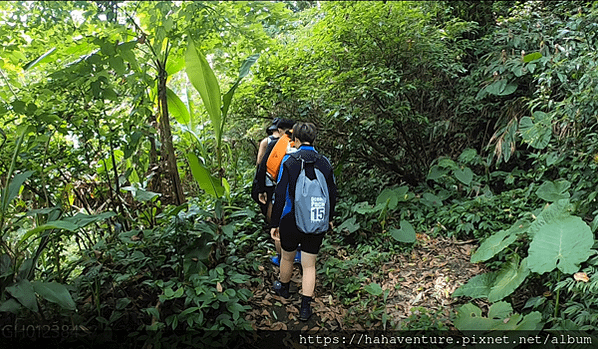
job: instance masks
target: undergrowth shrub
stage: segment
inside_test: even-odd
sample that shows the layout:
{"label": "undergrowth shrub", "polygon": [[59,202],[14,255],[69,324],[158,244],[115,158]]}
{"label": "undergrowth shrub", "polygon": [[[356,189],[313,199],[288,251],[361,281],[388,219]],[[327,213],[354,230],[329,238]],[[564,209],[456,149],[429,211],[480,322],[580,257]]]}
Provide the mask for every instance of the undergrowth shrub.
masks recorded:
{"label": "undergrowth shrub", "polygon": [[[99,242],[92,251],[85,251],[80,263],[85,269],[75,281],[77,302],[82,304],[79,319],[86,328],[102,331],[111,330],[127,331],[135,338],[164,343],[171,342],[160,339],[172,332],[178,335],[172,345],[194,338],[205,344],[222,343],[224,339],[218,336],[219,331],[251,330],[251,326],[243,314],[250,308],[246,303],[252,296],[249,286],[251,277],[244,272],[256,266],[251,253],[260,253],[254,246],[263,246],[264,242],[254,238],[262,231],[256,222],[256,213],[251,209],[217,208],[211,213],[190,202],[187,207],[179,207],[166,211],[158,217],[159,223],[156,228],[121,232],[116,239]],[[198,338],[192,331],[199,329],[206,332]]]}

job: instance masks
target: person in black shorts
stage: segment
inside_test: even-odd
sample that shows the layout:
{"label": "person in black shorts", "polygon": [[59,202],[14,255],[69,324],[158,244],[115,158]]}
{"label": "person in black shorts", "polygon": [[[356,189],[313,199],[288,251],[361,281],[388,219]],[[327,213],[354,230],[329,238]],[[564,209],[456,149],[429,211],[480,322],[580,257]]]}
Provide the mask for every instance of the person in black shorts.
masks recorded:
{"label": "person in black shorts", "polygon": [[[300,312],[300,319],[305,321],[312,315],[310,303],[313,299],[316,281],[316,259],[325,234],[306,234],[299,231],[297,227],[293,205],[296,182],[301,170],[301,163],[293,156],[287,155],[283,160],[274,196],[274,202],[271,220],[271,235],[273,239],[280,239],[282,254],[280,265],[280,280],[281,288],[274,291],[284,298],[290,298],[289,290],[293,267],[293,261],[297,247],[301,244],[301,265],[303,270],[302,287],[302,302]],[[325,177],[329,195],[330,207],[330,221],[334,215],[337,193],[337,189],[332,166],[327,158],[322,156],[316,157],[317,152],[313,146],[317,133],[314,123],[296,123],[293,128],[293,136],[295,145],[298,149],[297,154],[307,161],[315,160],[315,167],[319,169]],[[305,174],[312,180],[315,176],[314,172],[310,173]]]}

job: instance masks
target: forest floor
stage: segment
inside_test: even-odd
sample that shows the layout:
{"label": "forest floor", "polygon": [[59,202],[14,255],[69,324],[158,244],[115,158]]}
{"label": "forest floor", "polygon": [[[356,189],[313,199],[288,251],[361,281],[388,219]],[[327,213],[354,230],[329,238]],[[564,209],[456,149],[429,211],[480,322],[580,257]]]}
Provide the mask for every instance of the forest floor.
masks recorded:
{"label": "forest floor", "polygon": [[[383,281],[379,283],[383,290],[389,290],[386,306],[389,322],[400,323],[422,309],[429,313],[442,313],[447,322],[461,303],[450,296],[455,290],[474,276],[484,272],[482,265],[469,263],[471,252],[475,245],[472,241],[462,241],[441,237],[431,238],[425,234],[417,234],[418,242],[410,254],[396,254],[382,266],[379,275]],[[254,295],[250,302],[252,309],[247,316],[256,330],[297,330],[310,332],[348,330],[383,330],[382,321],[374,321],[370,327],[356,321],[348,326],[346,316],[353,305],[345,305],[328,290],[322,290],[321,284],[317,283],[315,299],[312,303],[313,316],[306,322],[298,320],[301,300],[301,268],[295,264],[290,290],[298,289],[290,300],[281,299],[272,292],[272,282],[278,278],[279,268],[271,264],[264,264],[254,276],[265,281],[253,286],[252,290]],[[446,323],[447,328],[452,324]]]}

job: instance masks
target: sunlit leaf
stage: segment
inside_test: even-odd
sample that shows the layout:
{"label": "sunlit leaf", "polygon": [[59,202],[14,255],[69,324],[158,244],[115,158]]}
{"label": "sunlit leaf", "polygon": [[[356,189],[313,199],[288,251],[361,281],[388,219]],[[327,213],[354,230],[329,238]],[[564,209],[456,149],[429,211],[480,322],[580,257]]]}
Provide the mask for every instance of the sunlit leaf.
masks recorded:
{"label": "sunlit leaf", "polygon": [[526,231],[530,224],[522,220],[518,220],[510,229],[502,230],[485,239],[480,245],[471,257],[471,263],[483,262],[493,257],[512,243],[517,239],[517,234],[520,234]]}
{"label": "sunlit leaf", "polygon": [[188,47],[185,55],[186,71],[189,80],[199,93],[210,118],[216,134],[216,139],[220,141],[221,135],[221,127],[222,123],[221,114],[221,97],[219,84],[214,73],[205,57],[195,46],[192,39],[189,38]]}
{"label": "sunlit leaf", "polygon": [[461,286],[453,292],[452,297],[456,297],[465,296],[470,297],[474,299],[479,298],[487,298],[496,279],[497,272],[489,272],[472,277],[467,283]]}
{"label": "sunlit leaf", "polygon": [[168,88],[167,87],[166,93],[167,97],[167,101],[169,114],[173,116],[180,124],[187,125],[190,121],[190,115],[186,105],[182,101],[175,92]]}
{"label": "sunlit leaf", "polygon": [[539,52],[536,52],[525,55],[523,58],[524,63],[528,63],[534,60],[536,60],[542,58],[542,54]]}
{"label": "sunlit leaf", "polygon": [[26,171],[26,172],[15,175],[13,179],[9,183],[7,190],[6,189],[2,190],[0,198],[0,211],[4,212],[7,210],[8,206],[14,198],[18,195],[22,185],[35,171]]}
{"label": "sunlit leaf", "polygon": [[224,195],[225,190],[218,179],[210,174],[208,170],[199,160],[197,156],[193,153],[188,153],[187,156],[192,173],[193,176],[199,185],[201,189],[210,195],[216,197],[220,197]]}
{"label": "sunlit leaf", "polygon": [[56,49],[56,47],[53,47],[39,57],[23,66],[23,70],[28,70],[34,67],[38,64],[49,61],[49,57]]}

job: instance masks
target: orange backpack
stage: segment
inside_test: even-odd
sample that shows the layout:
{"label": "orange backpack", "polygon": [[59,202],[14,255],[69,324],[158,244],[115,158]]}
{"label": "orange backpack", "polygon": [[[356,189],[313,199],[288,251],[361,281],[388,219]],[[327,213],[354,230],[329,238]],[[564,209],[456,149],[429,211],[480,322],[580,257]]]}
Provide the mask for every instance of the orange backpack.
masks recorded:
{"label": "orange backpack", "polygon": [[268,176],[275,182],[277,181],[280,167],[283,158],[287,152],[288,145],[292,142],[286,132],[277,142],[274,146],[267,160],[266,167],[266,171]]}

